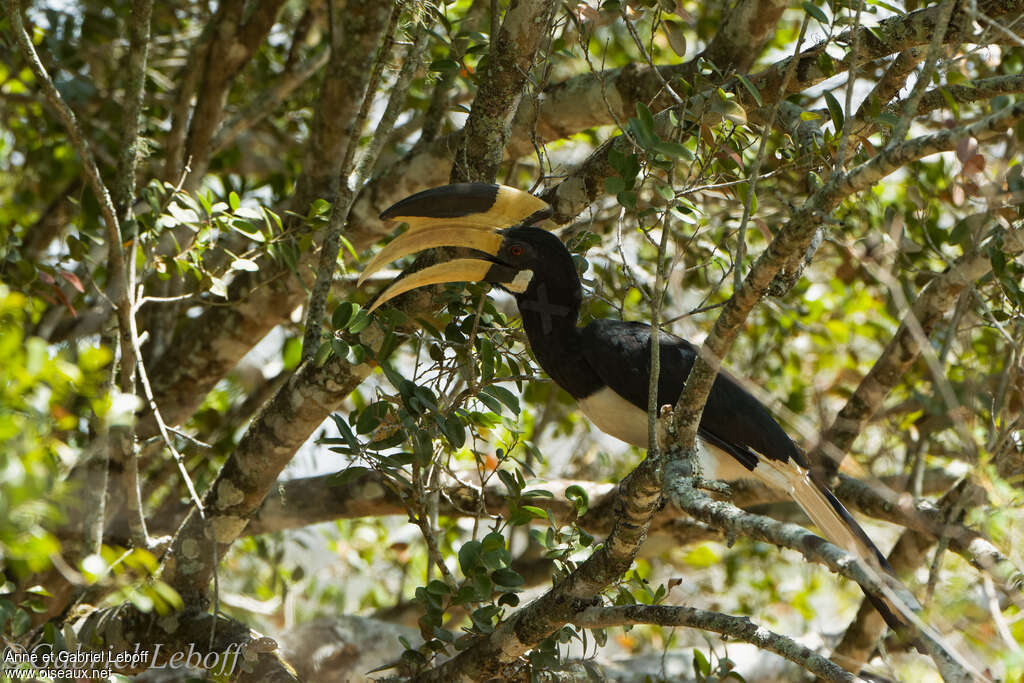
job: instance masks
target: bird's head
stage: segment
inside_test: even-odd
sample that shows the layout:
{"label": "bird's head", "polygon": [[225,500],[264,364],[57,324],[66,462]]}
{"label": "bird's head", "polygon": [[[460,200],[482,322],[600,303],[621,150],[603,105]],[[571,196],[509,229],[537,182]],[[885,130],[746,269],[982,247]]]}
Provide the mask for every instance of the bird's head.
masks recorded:
{"label": "bird's head", "polygon": [[428,267],[397,280],[381,293],[370,310],[403,293],[422,286],[452,282],[483,281],[498,285],[520,297],[525,296],[543,273],[568,271],[575,280],[575,271],[570,255],[559,239],[545,230],[528,225],[550,216],[551,208],[537,197],[510,187],[474,183],[438,187],[410,196],[381,213],[382,218],[409,223],[409,229],[381,250],[363,271],[359,283],[391,261],[428,248],[445,247],[462,247],[481,252],[483,257],[458,258]]}

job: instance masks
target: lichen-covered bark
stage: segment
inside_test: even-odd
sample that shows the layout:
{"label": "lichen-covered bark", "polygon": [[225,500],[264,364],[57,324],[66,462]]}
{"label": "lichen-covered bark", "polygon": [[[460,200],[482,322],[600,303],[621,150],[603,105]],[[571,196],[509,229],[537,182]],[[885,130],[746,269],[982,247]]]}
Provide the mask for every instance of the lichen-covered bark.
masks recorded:
{"label": "lichen-covered bark", "polygon": [[393,3],[379,0],[349,0],[334,10],[337,14],[333,21],[332,54],[328,63],[315,113],[302,174],[296,185],[293,210],[304,213],[310,202],[318,198],[326,198],[332,201],[338,191],[339,173],[346,145],[351,135],[357,135],[361,132],[352,130],[352,124],[369,80],[381,35],[392,12]]}
{"label": "lichen-covered bark", "polygon": [[557,4],[544,0],[512,0],[506,13],[499,34],[491,38],[491,48],[484,66],[479,74],[478,89],[451,172],[451,182],[493,182],[501,162],[511,123],[528,77],[538,53],[550,30],[551,18]]}
{"label": "lichen-covered bark", "polygon": [[254,420],[204,498],[205,514],[193,507],[177,532],[170,550],[164,561],[164,579],[180,593],[188,607],[205,608],[207,588],[217,563],[248,523],[298,448],[370,371],[369,365],[351,366],[344,360],[334,357],[320,367],[308,361],[296,372]]}
{"label": "lichen-covered bark", "polygon": [[228,91],[237,73],[251,58],[258,46],[263,42],[273,25],[284,0],[260,0],[254,8],[248,8],[245,0],[226,0],[219,4],[214,18],[215,32],[204,55],[201,81],[198,88],[196,105],[192,115],[185,141],[185,157],[191,168],[189,187],[197,187],[206,170],[212,148],[211,141],[221,121]]}
{"label": "lichen-covered bark", "polygon": [[668,605],[637,605],[589,608],[575,617],[574,624],[590,628],[607,628],[618,626],[651,624],[669,627],[687,627],[718,633],[730,639],[751,643],[762,649],[775,653],[798,664],[823,680],[844,682],[857,680],[853,675],[817,653],[787,637],[773,632],[752,622],[747,617],[738,617],[684,606]]}
{"label": "lichen-covered bark", "polygon": [[[992,266],[987,245],[958,259],[949,270],[934,278],[919,294],[899,327],[882,352],[808,457],[825,481],[831,480],[838,470],[839,463],[867,423],[881,406],[886,396],[902,380],[912,364],[917,360],[920,349],[919,342],[907,320],[912,320],[926,336],[931,335],[945,315],[950,311],[962,291],[971,286],[991,270]],[[1010,258],[1024,252],[1024,226],[1019,226],[1008,231],[999,230],[994,240],[1001,240],[1003,250]]]}
{"label": "lichen-covered bark", "polygon": [[645,538],[651,521],[661,502],[661,465],[659,460],[648,458],[620,483],[616,503],[615,526],[604,544],[574,571],[539,598],[514,613],[487,636],[483,637],[448,661],[412,679],[421,682],[479,681],[498,676],[503,666],[513,661],[587,608],[595,604],[597,594],[628,569]]}
{"label": "lichen-covered bark", "polygon": [[194,652],[197,656],[190,666],[215,653],[229,657],[216,660],[210,674],[233,674],[229,679],[243,683],[298,683],[293,669],[278,656],[276,642],[254,631],[234,619],[202,613],[180,613],[170,616],[156,612],[144,613],[128,602],[116,607],[94,610],[74,623],[74,632],[84,652],[111,653],[111,660],[119,653],[133,654],[140,645],[138,652],[156,657],[151,660],[132,662],[131,657],[122,657],[125,665],[115,671],[124,675],[132,675],[171,663],[171,668],[180,668],[185,661],[171,662],[171,656],[185,657]]}
{"label": "lichen-covered bark", "polygon": [[775,34],[778,22],[789,3],[785,0],[743,0],[732,7],[723,22],[722,27],[715,35],[703,53],[703,57],[718,67],[721,72],[726,73],[733,71],[744,73],[748,71],[767,43]]}

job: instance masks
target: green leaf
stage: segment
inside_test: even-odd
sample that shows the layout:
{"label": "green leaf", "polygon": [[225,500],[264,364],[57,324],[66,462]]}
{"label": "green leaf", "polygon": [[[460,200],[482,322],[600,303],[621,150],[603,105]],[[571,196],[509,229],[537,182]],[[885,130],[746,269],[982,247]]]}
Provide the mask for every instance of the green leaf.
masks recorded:
{"label": "green leaf", "polygon": [[451,592],[451,588],[443,581],[435,579],[429,582],[425,587],[427,592],[436,595],[449,595]]}
{"label": "green leaf", "polygon": [[461,67],[460,63],[454,60],[448,59],[439,59],[432,61],[429,67],[430,71],[447,72],[459,71]]}
{"label": "green leaf", "polygon": [[699,649],[693,649],[693,664],[694,672],[702,676],[709,676],[711,673],[711,666],[706,656]]}
{"label": "green leaf", "polygon": [[824,96],[836,133],[842,131],[844,124],[844,116],[842,108],[839,102],[830,92],[826,91]]}
{"label": "green leaf", "polygon": [[585,513],[589,506],[589,495],[585,489],[578,485],[572,485],[566,488],[565,493],[566,498],[573,502],[577,510],[577,514],[581,515]]}
{"label": "green leaf", "polygon": [[885,9],[899,16],[902,16],[906,14],[905,10],[893,4],[879,0],[867,0],[868,4],[877,6]]}
{"label": "green leaf", "polygon": [[638,102],[636,106],[637,116],[642,126],[650,135],[654,136],[654,118],[649,108],[642,102]]}
{"label": "green leaf", "polygon": [[360,413],[356,422],[356,432],[360,434],[366,434],[370,432],[380,425],[383,418],[388,411],[389,405],[386,401],[378,401],[365,407]]}
{"label": "green leaf", "polygon": [[827,27],[830,23],[827,16],[823,11],[823,10],[811,2],[806,1],[801,4],[802,6],[807,13]]}
{"label": "green leaf", "polygon": [[233,191],[229,193],[228,199],[228,203],[232,211],[237,211],[240,205],[240,198],[236,192]]}
{"label": "green leaf", "polygon": [[518,399],[512,392],[504,387],[497,385],[491,385],[482,389],[480,393],[486,393],[492,395],[496,398],[503,404],[508,407],[513,414],[518,415],[520,412],[520,407]]}
{"label": "green leaf", "polygon": [[654,133],[653,129],[649,129],[643,126],[639,119],[635,117],[630,119],[626,126],[627,130],[641,147],[648,149],[652,148],[658,141],[659,139]]}
{"label": "green leaf", "polygon": [[512,473],[511,473],[506,470],[500,470],[496,471],[499,478],[509,491],[510,496],[516,498],[520,495],[521,487],[519,483]]}
{"label": "green leaf", "polygon": [[282,351],[282,360],[285,370],[293,370],[301,363],[302,339],[298,337],[291,337],[285,341]]}
{"label": "green leaf", "polygon": [[318,216],[322,216],[328,213],[331,207],[331,203],[321,198],[320,198],[312,201],[307,217],[310,218]]}
{"label": "green leaf", "polygon": [[[946,104],[953,113],[955,118],[959,118],[959,104],[945,86],[940,86],[938,89]],[[993,99],[992,104],[994,110],[997,104]]]}
{"label": "green leaf", "polygon": [[492,551],[498,549],[504,550],[506,547],[506,542],[504,537],[502,534],[495,532],[489,532],[481,541],[481,547],[484,552]]}
{"label": "green leaf", "polygon": [[332,413],[331,416],[340,434],[350,448],[354,451],[358,451],[360,445],[358,440],[345,419],[339,413]]}
{"label": "green leaf", "polygon": [[[494,605],[486,605],[475,610],[471,615],[471,619],[475,627],[483,633],[489,633],[493,631],[493,620],[501,609]],[[487,591],[488,599],[491,591]]]}
{"label": "green leaf", "polygon": [[481,390],[476,396],[475,398],[486,406],[489,410],[497,415],[501,415],[502,409],[501,404],[491,393]]}
{"label": "green leaf", "polygon": [[684,145],[679,143],[668,141],[659,141],[653,146],[656,151],[668,157],[677,159],[681,158],[687,160],[691,160],[694,158],[692,152]]}
{"label": "green leaf", "polygon": [[262,221],[264,217],[260,209],[251,207],[239,207],[234,211],[235,217],[252,220]]}
{"label": "green leaf", "polygon": [[442,432],[453,448],[458,449],[462,448],[466,441],[465,425],[461,419],[455,414],[449,415],[440,422]]}
{"label": "green leaf", "polygon": [[525,579],[519,574],[513,570],[508,568],[503,568],[495,571],[490,575],[496,586],[508,588],[516,588],[525,584]]}
{"label": "green leaf", "polygon": [[817,57],[817,64],[820,70],[828,77],[835,75],[836,71],[834,60],[827,52],[820,52]]}
{"label": "green leaf", "polygon": [[313,360],[314,365],[321,367],[325,364],[332,352],[332,346],[330,341],[324,341],[318,348]]}
{"label": "green leaf", "polygon": [[27,632],[31,624],[31,619],[28,613],[22,609],[17,609],[15,612],[11,620],[10,633],[16,637],[19,637]]}
{"label": "green leaf", "polygon": [[605,191],[609,194],[615,195],[625,190],[627,186],[626,180],[618,176],[610,176],[604,180]]}
{"label": "green leaf", "polygon": [[463,544],[458,551],[458,556],[460,568],[464,576],[469,577],[479,565],[482,551],[481,543],[475,540],[471,540]]}
{"label": "green leaf", "polygon": [[528,505],[524,505],[521,509],[528,513],[533,517],[539,519],[548,519],[548,515],[546,511],[540,508],[533,506]]}
{"label": "green leaf", "polygon": [[342,486],[374,472],[368,468],[360,466],[351,466],[329,477],[328,481],[331,486]]}
{"label": "green leaf", "polygon": [[348,331],[353,334],[358,334],[364,330],[369,325],[370,321],[369,317],[366,311],[360,308],[355,314],[351,321],[348,324]]}
{"label": "green leaf", "polygon": [[759,92],[750,80],[744,75],[740,73],[737,73],[737,77],[741,83],[754,99],[758,106],[763,106],[763,102]]}
{"label": "green leaf", "polygon": [[[609,151],[608,161],[614,170],[624,179],[629,183],[635,179],[640,170],[640,164],[636,155],[624,153],[612,146]],[[630,183],[627,187],[631,187]]]}
{"label": "green leaf", "polygon": [[513,526],[523,526],[531,523],[534,518],[531,514],[520,507],[513,507],[510,511],[507,517],[508,523]]}
{"label": "green leaf", "polygon": [[330,340],[332,350],[338,358],[344,358],[347,356],[349,349],[349,345],[343,340],[335,337]]}
{"label": "green leaf", "polygon": [[482,601],[489,600],[491,595],[494,590],[494,586],[492,580],[484,570],[478,569],[472,574],[471,581],[477,601]]}
{"label": "green leaf", "polygon": [[354,260],[359,258],[358,257],[356,250],[353,244],[343,235],[340,236],[340,238],[342,245],[349,253]]}

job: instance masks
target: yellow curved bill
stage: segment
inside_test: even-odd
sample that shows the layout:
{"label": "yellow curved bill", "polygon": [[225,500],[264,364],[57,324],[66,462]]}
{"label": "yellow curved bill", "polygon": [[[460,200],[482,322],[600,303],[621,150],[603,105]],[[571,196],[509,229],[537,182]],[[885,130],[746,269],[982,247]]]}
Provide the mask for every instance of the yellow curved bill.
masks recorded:
{"label": "yellow curved bill", "polygon": [[482,259],[462,258],[434,265],[412,274],[393,283],[385,290],[381,294],[369,309],[368,314],[372,312],[384,303],[397,296],[413,289],[428,285],[455,282],[478,282],[483,281],[493,264]]}
{"label": "yellow curved bill", "polygon": [[[550,213],[551,207],[543,200],[527,192],[504,185],[474,184],[457,184],[428,189],[410,196],[396,203],[381,214],[382,219],[408,223],[413,228],[442,224],[450,226],[477,228],[497,228],[513,226],[534,215]],[[477,206],[477,210],[469,210],[463,215],[440,215],[439,205],[459,200],[466,206]],[[486,202],[486,206],[481,206],[481,202]]]}
{"label": "yellow curved bill", "polygon": [[367,265],[358,279],[357,286],[361,285],[367,278],[387,264],[404,256],[430,248],[445,247],[465,247],[496,255],[503,237],[492,229],[483,229],[471,227],[456,227],[452,226],[434,227],[412,227],[378,252]]}

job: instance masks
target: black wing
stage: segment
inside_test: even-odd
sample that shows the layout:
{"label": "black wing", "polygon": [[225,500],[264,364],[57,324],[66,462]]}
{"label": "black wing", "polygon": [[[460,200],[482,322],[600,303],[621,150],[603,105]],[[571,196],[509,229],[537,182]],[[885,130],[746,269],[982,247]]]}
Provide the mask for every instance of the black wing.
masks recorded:
{"label": "black wing", "polygon": [[[732,455],[751,471],[757,463],[758,455],[782,461],[791,459],[806,469],[807,465],[800,451],[763,405],[726,373],[720,372],[714,383],[701,419],[699,431],[702,438]],[[599,319],[582,329],[584,357],[605,384],[631,403],[646,411],[648,402],[648,382],[650,362],[650,327],[644,323]],[[661,371],[658,386],[657,406],[676,403],[697,354],[696,348],[684,339],[662,332],[659,337]]]}

